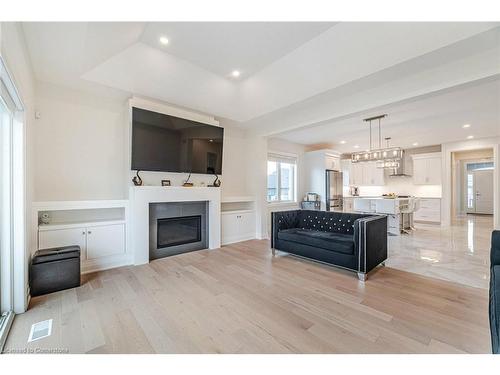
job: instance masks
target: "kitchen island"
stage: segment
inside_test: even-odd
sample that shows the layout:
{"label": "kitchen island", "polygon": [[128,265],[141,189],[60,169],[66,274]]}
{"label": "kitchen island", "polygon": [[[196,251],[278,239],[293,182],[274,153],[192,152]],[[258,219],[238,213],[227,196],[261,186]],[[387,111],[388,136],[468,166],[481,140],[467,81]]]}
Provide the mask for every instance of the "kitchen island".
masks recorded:
{"label": "kitchen island", "polygon": [[353,212],[366,213],[373,213],[384,214],[388,216],[388,232],[389,234],[398,236],[412,229],[413,225],[413,214],[418,208],[418,199],[411,197],[397,197],[393,198],[385,197],[353,197]]}

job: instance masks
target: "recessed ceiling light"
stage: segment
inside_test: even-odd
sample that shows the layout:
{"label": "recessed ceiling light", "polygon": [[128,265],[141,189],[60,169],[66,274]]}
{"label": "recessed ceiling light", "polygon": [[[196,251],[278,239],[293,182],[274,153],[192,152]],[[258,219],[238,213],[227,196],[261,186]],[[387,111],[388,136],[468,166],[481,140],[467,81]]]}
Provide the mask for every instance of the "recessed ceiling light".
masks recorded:
{"label": "recessed ceiling light", "polygon": [[468,139],[472,139],[475,137],[472,135],[470,135],[466,138]]}
{"label": "recessed ceiling light", "polygon": [[159,39],[159,42],[164,45],[167,45],[169,43],[169,39],[167,37],[163,36],[162,35]]}
{"label": "recessed ceiling light", "polygon": [[354,145],[354,148],[357,148],[355,149],[359,148],[359,145]]}
{"label": "recessed ceiling light", "polygon": [[346,141],[345,140],[341,140],[340,143],[341,144],[346,144]]}
{"label": "recessed ceiling light", "polygon": [[237,70],[233,70],[235,71],[232,71],[231,75],[236,78],[240,76],[240,72]]}
{"label": "recessed ceiling light", "polygon": [[465,129],[465,128],[469,128],[472,126],[469,124],[465,124],[461,127]]}
{"label": "recessed ceiling light", "polygon": [[414,146],[418,146],[418,142],[414,142],[412,145]]}

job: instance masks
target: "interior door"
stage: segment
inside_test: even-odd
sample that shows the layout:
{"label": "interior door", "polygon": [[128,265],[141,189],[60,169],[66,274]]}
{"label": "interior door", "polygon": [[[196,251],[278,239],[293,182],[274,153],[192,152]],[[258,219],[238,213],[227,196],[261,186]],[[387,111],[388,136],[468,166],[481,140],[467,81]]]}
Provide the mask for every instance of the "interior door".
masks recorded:
{"label": "interior door", "polygon": [[493,170],[479,170],[473,171],[474,179],[475,209],[475,213],[484,214],[493,214]]}

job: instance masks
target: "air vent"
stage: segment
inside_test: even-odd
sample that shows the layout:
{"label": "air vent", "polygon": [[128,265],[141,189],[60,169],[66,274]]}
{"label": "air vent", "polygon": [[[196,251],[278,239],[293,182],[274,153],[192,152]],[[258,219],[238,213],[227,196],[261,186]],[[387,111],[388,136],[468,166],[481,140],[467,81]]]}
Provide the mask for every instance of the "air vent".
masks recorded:
{"label": "air vent", "polygon": [[28,340],[28,342],[32,342],[37,340],[42,339],[51,335],[52,328],[52,324],[53,320],[49,319],[41,322],[36,323],[32,325]]}

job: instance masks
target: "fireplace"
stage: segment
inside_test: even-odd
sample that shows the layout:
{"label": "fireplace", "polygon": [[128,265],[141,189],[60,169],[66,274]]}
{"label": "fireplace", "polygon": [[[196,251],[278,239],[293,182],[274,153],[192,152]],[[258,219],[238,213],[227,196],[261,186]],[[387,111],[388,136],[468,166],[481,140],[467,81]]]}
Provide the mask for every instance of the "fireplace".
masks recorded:
{"label": "fireplace", "polygon": [[149,228],[150,234],[149,259],[151,260],[186,252],[204,249],[208,248],[208,226],[207,207],[208,203],[205,201],[197,202],[178,202],[150,203],[149,212]]}
{"label": "fireplace", "polygon": [[194,215],[196,216],[191,216],[167,218],[157,219],[157,248],[163,248],[201,241],[201,215]]}

